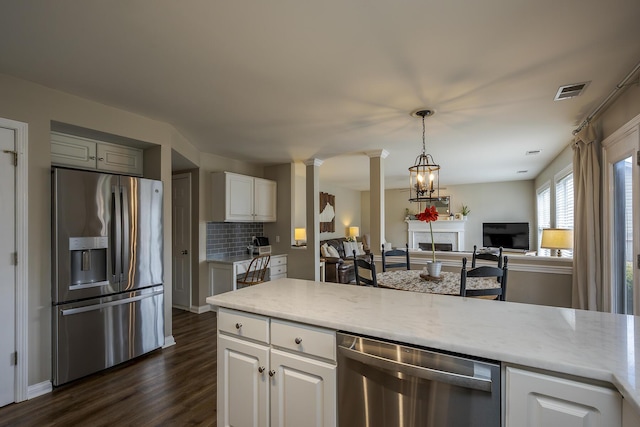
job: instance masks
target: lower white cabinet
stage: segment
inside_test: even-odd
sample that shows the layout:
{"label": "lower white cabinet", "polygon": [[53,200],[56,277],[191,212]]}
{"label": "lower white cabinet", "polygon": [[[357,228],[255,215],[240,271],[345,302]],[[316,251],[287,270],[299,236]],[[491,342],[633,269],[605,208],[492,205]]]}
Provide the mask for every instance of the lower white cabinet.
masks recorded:
{"label": "lower white cabinet", "polygon": [[255,426],[265,427],[269,426],[268,394],[269,377],[266,369],[269,365],[269,347],[244,340],[219,334],[218,339],[218,369],[217,392],[218,400],[217,404],[218,415],[217,426]]}
{"label": "lower white cabinet", "polygon": [[[335,331],[279,320],[273,320],[269,318],[220,308],[218,315],[218,403],[217,426],[305,426],[328,427],[336,425],[336,374],[335,349],[328,351],[328,337],[333,337],[332,347],[335,348]],[[270,334],[264,334],[264,326],[276,329],[274,341],[270,342]]]}
{"label": "lower white cabinet", "polygon": [[512,367],[506,367],[506,427],[597,427],[621,426],[622,400],[620,393],[615,390],[601,386]]}

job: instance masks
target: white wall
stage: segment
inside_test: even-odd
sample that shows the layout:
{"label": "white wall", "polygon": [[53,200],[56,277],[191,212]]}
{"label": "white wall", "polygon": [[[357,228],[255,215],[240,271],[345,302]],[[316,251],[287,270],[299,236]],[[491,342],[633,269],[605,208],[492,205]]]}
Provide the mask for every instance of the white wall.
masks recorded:
{"label": "white wall", "polygon": [[[323,240],[340,237],[346,237],[348,226],[357,226],[361,227],[361,201],[360,192],[336,186],[324,184],[320,181],[320,191],[335,195],[335,211],[336,215],[335,222],[335,232],[331,233],[327,232],[320,233],[320,240]],[[362,233],[362,227],[360,232]]]}
{"label": "white wall", "polygon": [[[451,199],[452,212],[459,212],[463,203],[472,210],[465,224],[465,244],[463,250],[471,251],[474,244],[482,247],[482,222],[529,222],[532,231],[530,247],[535,248],[535,241],[533,233],[535,229],[535,196],[533,180],[447,186],[443,195],[449,195]],[[403,246],[407,241],[407,225],[405,221],[405,209],[409,209],[413,213],[417,213],[418,205],[408,201],[408,193],[404,188],[385,191],[385,222],[386,240],[390,242],[395,246]],[[363,225],[364,232],[361,228],[361,233],[368,232],[369,228],[368,216],[369,192],[363,192],[361,196]]]}
{"label": "white wall", "polygon": [[[0,117],[27,123],[29,139],[28,166],[28,225],[29,229],[28,290],[28,385],[35,385],[51,379],[51,261],[50,253],[51,229],[51,184],[50,134],[52,121],[68,124],[158,145],[150,157],[156,159],[151,172],[163,181],[165,195],[171,195],[171,150],[175,150],[195,165],[203,167],[202,171],[230,165],[241,169],[242,162],[235,162],[215,156],[200,155],[197,149],[169,124],[165,123],[8,76],[0,74],[0,91],[3,99],[0,103]],[[172,335],[171,310],[171,250],[165,250],[165,335]],[[171,198],[165,196],[163,209],[165,230],[171,230]],[[171,248],[171,233],[165,232],[164,248]],[[200,186],[201,198],[206,197],[207,189]],[[201,211],[210,204],[202,202],[200,206]]]}

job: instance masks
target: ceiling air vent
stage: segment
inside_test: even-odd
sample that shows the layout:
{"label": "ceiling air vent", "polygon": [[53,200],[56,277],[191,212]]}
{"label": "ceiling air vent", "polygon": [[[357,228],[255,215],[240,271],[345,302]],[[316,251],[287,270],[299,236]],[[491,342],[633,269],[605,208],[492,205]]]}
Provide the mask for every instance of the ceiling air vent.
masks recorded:
{"label": "ceiling air vent", "polygon": [[584,82],[580,83],[572,84],[559,87],[559,88],[554,99],[556,101],[575,97],[581,95],[589,84],[591,82]]}

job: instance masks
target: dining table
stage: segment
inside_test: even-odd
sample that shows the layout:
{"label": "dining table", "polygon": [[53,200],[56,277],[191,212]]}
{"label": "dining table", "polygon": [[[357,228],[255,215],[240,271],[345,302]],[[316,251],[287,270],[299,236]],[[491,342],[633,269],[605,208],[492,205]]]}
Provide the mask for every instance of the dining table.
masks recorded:
{"label": "dining table", "polygon": [[[444,294],[447,295],[460,295],[460,282],[461,276],[460,272],[456,272],[441,271],[440,277],[436,278],[429,277],[426,270],[393,270],[376,274],[377,283],[379,287],[416,292]],[[501,287],[495,277],[480,278],[466,277],[466,289],[488,289]],[[489,298],[495,298],[495,295]]]}

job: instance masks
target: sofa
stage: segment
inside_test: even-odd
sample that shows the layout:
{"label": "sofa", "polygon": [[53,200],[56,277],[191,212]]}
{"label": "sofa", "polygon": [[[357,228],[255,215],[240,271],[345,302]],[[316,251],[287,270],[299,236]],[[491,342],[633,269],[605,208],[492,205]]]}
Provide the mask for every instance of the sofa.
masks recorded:
{"label": "sofa", "polygon": [[326,244],[336,249],[338,253],[339,257],[322,256],[322,250],[321,253],[321,258],[325,263],[325,281],[330,282],[341,283],[348,284],[355,280],[355,272],[353,262],[352,260],[345,257],[343,242],[345,242],[347,238],[337,238],[320,241],[320,246]]}

